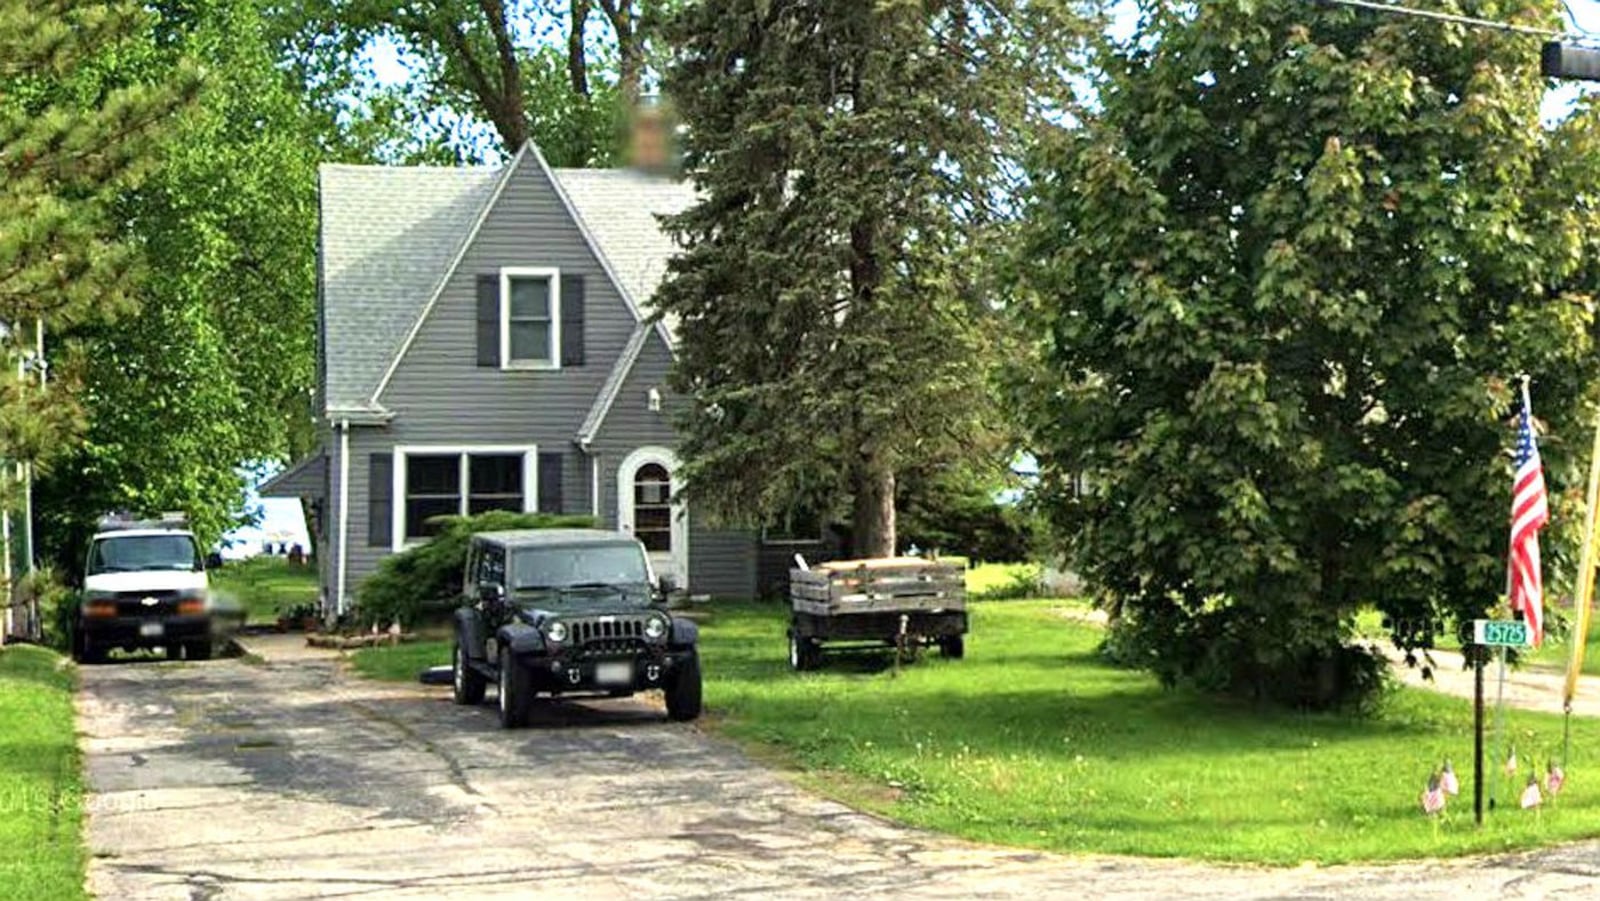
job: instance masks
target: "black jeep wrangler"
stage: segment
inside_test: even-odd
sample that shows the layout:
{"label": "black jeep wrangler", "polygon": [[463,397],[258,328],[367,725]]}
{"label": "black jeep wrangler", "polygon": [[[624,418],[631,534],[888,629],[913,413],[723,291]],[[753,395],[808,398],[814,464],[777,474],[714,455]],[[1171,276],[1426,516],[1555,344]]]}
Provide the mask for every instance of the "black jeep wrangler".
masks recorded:
{"label": "black jeep wrangler", "polygon": [[673,616],[664,609],[665,595],[674,588],[668,579],[653,585],[645,550],[638,540],[620,533],[583,529],[550,529],[479,533],[470,543],[465,572],[466,598],[456,613],[452,673],[455,702],[466,705],[481,703],[489,680],[497,683],[500,722],[507,729],[525,725],[536,694],[622,697],[648,690],[663,690],[669,719],[694,720],[701,712],[702,687],[695,622]]}

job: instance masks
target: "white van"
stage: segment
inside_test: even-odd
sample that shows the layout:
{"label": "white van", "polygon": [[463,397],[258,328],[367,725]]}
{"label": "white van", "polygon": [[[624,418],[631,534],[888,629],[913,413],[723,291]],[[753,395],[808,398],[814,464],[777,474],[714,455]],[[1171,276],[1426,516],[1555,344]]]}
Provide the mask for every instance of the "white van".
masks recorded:
{"label": "white van", "polygon": [[84,573],[82,598],[74,624],[73,656],[81,662],[99,662],[110,650],[164,649],[169,659],[203,660],[211,657],[213,640],[212,607],[206,561],[182,514],[167,514],[158,520],[144,521],[113,517],[102,520],[89,546]]}

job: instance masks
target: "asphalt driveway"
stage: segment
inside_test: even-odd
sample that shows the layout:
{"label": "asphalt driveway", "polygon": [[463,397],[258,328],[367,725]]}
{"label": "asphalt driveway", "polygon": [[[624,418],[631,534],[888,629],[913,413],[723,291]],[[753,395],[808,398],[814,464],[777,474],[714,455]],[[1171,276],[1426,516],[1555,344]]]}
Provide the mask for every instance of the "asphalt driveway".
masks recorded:
{"label": "asphalt driveway", "polygon": [[1600,842],[1499,859],[1372,868],[1260,870],[1121,858],[1069,858],[962,843],[899,827],[805,793],[694,726],[667,723],[657,709],[636,700],[545,706],[527,731],[501,732],[489,710],[456,708],[443,689],[381,685],[345,675],[333,661],[309,659],[277,663],[129,664],[85,667],[79,705],[89,785],[90,890],[102,898],[504,897],[663,898],[891,896],[1021,898],[1600,898]]}

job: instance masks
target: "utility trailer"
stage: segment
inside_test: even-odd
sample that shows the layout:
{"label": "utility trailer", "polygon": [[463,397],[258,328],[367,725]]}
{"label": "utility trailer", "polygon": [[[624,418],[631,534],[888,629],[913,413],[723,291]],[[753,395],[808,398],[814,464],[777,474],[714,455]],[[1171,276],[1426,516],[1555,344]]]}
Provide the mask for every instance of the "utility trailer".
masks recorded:
{"label": "utility trailer", "polygon": [[790,571],[791,622],[788,633],[791,668],[801,672],[819,667],[825,647],[831,651],[891,648],[900,656],[912,654],[920,647],[938,645],[943,656],[958,660],[964,656],[964,635],[968,631],[964,569],[958,565],[915,558],[884,558],[830,562],[813,568],[795,568]]}

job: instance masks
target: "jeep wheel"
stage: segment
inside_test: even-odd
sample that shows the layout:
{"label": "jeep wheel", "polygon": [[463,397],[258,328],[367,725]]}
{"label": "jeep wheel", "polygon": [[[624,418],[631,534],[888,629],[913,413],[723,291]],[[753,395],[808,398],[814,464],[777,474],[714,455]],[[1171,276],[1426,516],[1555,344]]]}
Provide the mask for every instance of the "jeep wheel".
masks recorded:
{"label": "jeep wheel", "polygon": [[453,697],[456,704],[463,705],[476,705],[482,702],[486,691],[487,681],[483,675],[468,664],[464,649],[457,641],[453,650]]}
{"label": "jeep wheel", "polygon": [[964,657],[964,636],[956,635],[939,639],[939,646],[943,657],[960,660]]}
{"label": "jeep wheel", "polygon": [[673,721],[690,721],[698,718],[702,710],[702,679],[697,651],[692,653],[676,669],[672,680],[665,690],[665,699],[669,719]]}
{"label": "jeep wheel", "polygon": [[808,637],[802,637],[791,633],[789,655],[791,668],[796,671],[806,671],[816,669],[820,663],[821,653],[820,647],[816,640]]}
{"label": "jeep wheel", "polygon": [[499,658],[498,701],[499,718],[503,728],[519,728],[527,724],[531,703],[531,683],[529,671],[517,661],[508,649],[502,649]]}

